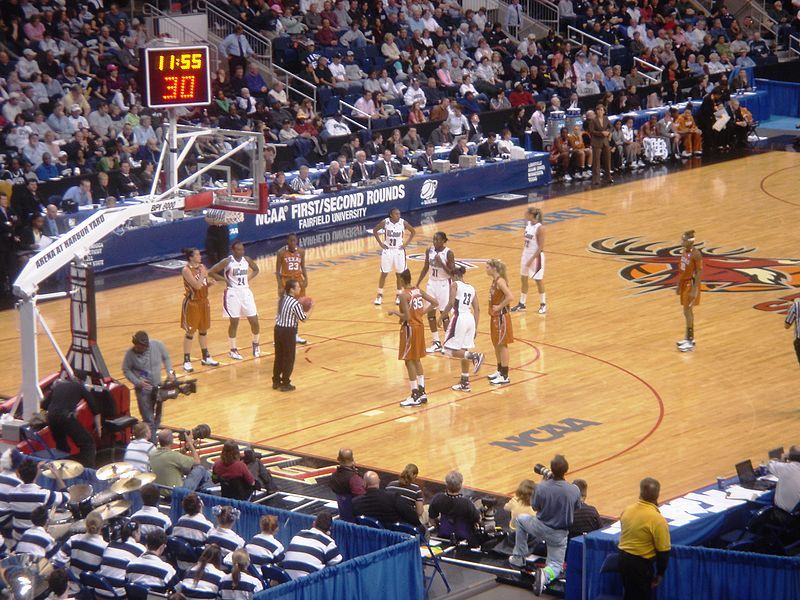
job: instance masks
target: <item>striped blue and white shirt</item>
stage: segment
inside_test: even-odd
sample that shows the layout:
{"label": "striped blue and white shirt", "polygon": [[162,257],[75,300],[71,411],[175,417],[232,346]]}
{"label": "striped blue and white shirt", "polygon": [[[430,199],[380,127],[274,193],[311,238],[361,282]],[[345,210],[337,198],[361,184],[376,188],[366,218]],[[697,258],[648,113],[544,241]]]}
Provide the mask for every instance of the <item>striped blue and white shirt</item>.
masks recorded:
{"label": "striped blue and white shirt", "polygon": [[157,507],[145,506],[131,516],[131,521],[136,522],[139,526],[142,538],[145,539],[148,533],[156,529],[162,529],[167,533],[172,526],[171,519],[166,515],[160,512]]}
{"label": "striped blue and white shirt", "polygon": [[22,483],[12,472],[2,472],[0,475],[0,529],[5,529],[9,527],[11,523],[12,515],[8,500],[9,493],[15,488]]}
{"label": "striped blue and white shirt", "polygon": [[140,557],[130,562],[127,567],[126,572],[126,579],[130,582],[139,584],[154,590],[163,591],[172,586],[176,577],[176,572],[174,568],[155,554],[147,552]]}
{"label": "striped blue and white shirt", "polygon": [[251,600],[255,594],[263,590],[263,583],[257,578],[247,573],[242,572],[240,576],[239,584],[233,590],[233,578],[232,574],[227,574],[222,578],[219,595],[222,600]]}
{"label": "striped blue and white shirt", "polygon": [[173,528],[172,536],[181,538],[190,542],[205,542],[209,532],[213,528],[213,524],[201,513],[194,515],[185,514],[178,519]]}
{"label": "striped blue and white shirt", "polygon": [[198,565],[188,570],[184,578],[179,585],[179,591],[184,594],[187,598],[206,599],[212,600],[217,597],[220,584],[224,574],[223,572],[212,565],[206,565],[196,582],[194,581],[197,574]]}
{"label": "striped blue and white shirt", "polygon": [[142,472],[150,472],[150,466],[149,457],[156,449],[155,445],[150,440],[144,439],[133,439],[126,447],[123,461],[132,465]]}
{"label": "striped blue and white shirt", "polygon": [[284,546],[270,534],[258,533],[245,547],[250,556],[252,564],[258,566],[269,565],[275,563],[280,563],[284,557]]}
{"label": "striped blue and white shirt", "polygon": [[245,542],[234,530],[217,527],[213,527],[209,532],[206,542],[208,544],[216,544],[220,547],[223,558],[234,551],[245,546]]}
{"label": "striped blue and white shirt", "polygon": [[58,546],[53,538],[43,527],[37,526],[33,526],[25,531],[15,548],[15,553],[26,553],[39,557],[52,558],[58,550]]}
{"label": "striped blue and white shirt", "polygon": [[303,530],[293,537],[287,550],[282,566],[293,579],[297,579],[318,571],[327,566],[335,565],[342,561],[342,557],[334,540],[327,534],[315,528]]}
{"label": "striped blue and white shirt", "polygon": [[93,572],[99,569],[105,550],[108,544],[101,535],[87,533],[76,535],[67,540],[56,557],[55,562],[66,567],[68,565],[73,574],[78,578],[83,571]]}
{"label": "striped blue and white shirt", "polygon": [[800,299],[795,299],[789,309],[786,316],[785,323],[789,325],[794,324],[794,330],[796,339],[800,339]]}
{"label": "striped blue and white shirt", "polygon": [[[98,574],[106,577],[118,595],[125,596],[126,570],[129,563],[143,555],[146,550],[144,546],[130,537],[126,542],[119,541],[110,543],[105,549]],[[112,597],[110,593],[97,588],[96,595],[106,597]]]}
{"label": "striped blue and white shirt", "polygon": [[13,518],[12,522],[14,539],[18,541],[27,529],[32,527],[30,516],[34,509],[43,504],[49,509],[55,506],[60,508],[67,506],[68,494],[45,489],[34,483],[22,483],[8,493],[9,508]]}

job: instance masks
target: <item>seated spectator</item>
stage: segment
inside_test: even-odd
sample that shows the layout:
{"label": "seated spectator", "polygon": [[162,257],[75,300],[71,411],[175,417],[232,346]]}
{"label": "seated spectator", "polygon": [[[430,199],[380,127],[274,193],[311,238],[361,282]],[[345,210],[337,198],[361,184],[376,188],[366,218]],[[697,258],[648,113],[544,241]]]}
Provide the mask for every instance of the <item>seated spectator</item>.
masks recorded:
{"label": "seated spectator", "polygon": [[[247,499],[251,494],[255,484],[255,480],[245,464],[241,460],[238,443],[228,439],[223,445],[220,458],[215,460],[212,470],[212,474],[215,480],[222,482],[224,486],[232,488],[230,497],[241,499]],[[272,185],[270,192],[279,195],[278,191]],[[287,188],[284,176],[283,186]]]}
{"label": "seated spectator", "polygon": [[[279,197],[295,193],[293,189],[286,181],[286,174],[282,171],[278,171],[275,175],[273,180],[270,184],[269,189],[269,194]],[[248,499],[254,488],[243,488],[241,491],[242,495],[246,494],[246,497],[240,499]],[[255,484],[255,480],[253,477],[253,487]],[[230,496],[234,498],[239,496]],[[250,473],[249,468],[247,473]]]}
{"label": "seated spectator", "polygon": [[427,103],[427,99],[424,91],[420,87],[420,83],[418,79],[413,79],[409,88],[406,89],[404,96],[404,102],[407,107],[412,107],[416,101],[421,106],[425,106]]}
{"label": "seated spectator", "polygon": [[354,183],[361,181],[368,181],[371,177],[371,170],[369,166],[366,162],[366,153],[362,150],[358,150],[355,155],[355,159],[350,167],[350,180]]}
{"label": "seated spectator", "polygon": [[425,152],[414,160],[414,167],[420,172],[431,172],[433,169],[433,161],[437,159],[434,157],[435,150],[435,146],[431,141],[425,145]]}
{"label": "seated spectator", "polygon": [[574,510],[572,526],[569,529],[569,537],[576,537],[600,529],[602,525],[597,509],[593,506],[587,504],[586,501],[588,490],[588,485],[584,479],[577,479],[572,482],[580,492],[580,506]]}
{"label": "seated spectator", "polygon": [[592,148],[586,146],[581,125],[576,123],[572,131],[568,136],[569,142],[572,152],[573,163],[575,164],[575,177],[587,179],[591,176],[590,167],[592,163]]}
{"label": "seated spectator", "polygon": [[354,104],[356,111],[352,116],[357,119],[375,118],[379,118],[379,116],[376,112],[374,103],[372,99],[372,93],[365,90],[360,98]]}
{"label": "seated spectator", "polygon": [[460,156],[464,155],[465,156],[469,154],[469,149],[467,146],[467,141],[466,136],[459,136],[456,140],[454,145],[449,154],[449,160],[451,164],[459,165],[460,160]]}
{"label": "seated spectator", "polygon": [[149,425],[143,422],[140,422],[133,426],[133,438],[128,444],[125,451],[123,461],[133,465],[141,472],[150,472],[150,456],[156,449],[155,445],[151,441],[151,431]]}
{"label": "seated spectator", "polygon": [[[572,150],[570,145],[568,132],[566,127],[560,127],[559,135],[555,138],[551,147],[550,156],[550,160],[551,164],[559,166],[562,178],[567,182],[572,181],[571,168],[571,164]],[[583,173],[577,178],[583,178]]]}
{"label": "seated spectator", "polygon": [[578,96],[581,97],[600,94],[600,89],[597,82],[594,79],[594,74],[590,71],[585,74],[584,80],[578,82],[576,89]]}
{"label": "seated spectator", "polygon": [[424,146],[423,140],[419,136],[415,127],[410,127],[406,135],[401,138],[402,145],[406,147],[409,151],[414,152],[418,150],[422,150]]}
{"label": "seated spectator", "polygon": [[177,573],[175,568],[161,558],[166,548],[166,535],[162,528],[151,530],[145,537],[147,550],[138,558],[130,561],[126,568],[126,577],[127,581],[141,585],[155,592],[164,592],[172,588],[177,581]]}
{"label": "seated spectator", "polygon": [[136,523],[130,522],[123,525],[120,531],[118,540],[111,541],[105,549],[102,557],[99,570],[97,571],[98,575],[105,577],[114,589],[114,593],[120,596],[125,596],[126,572],[126,566],[131,562],[141,557],[146,551],[145,546],[140,543],[141,537],[141,531]]}
{"label": "seated spectator", "polygon": [[778,478],[773,503],[778,510],[777,522],[784,524],[788,523],[788,513],[795,511],[800,503],[800,446],[794,444],[789,450],[788,454],[784,455],[781,460],[770,460],[768,466],[769,472]]}
{"label": "seated spectator", "polygon": [[318,186],[327,192],[337,190],[342,186],[347,185],[349,182],[341,166],[339,161],[335,160],[330,163],[329,167],[320,177],[317,183]]}
{"label": "seated spectator", "polygon": [[79,578],[82,572],[93,572],[99,570],[104,552],[108,544],[101,534],[103,526],[103,520],[99,513],[92,511],[85,519],[86,533],[74,535],[67,540],[61,548],[55,562],[64,567],[68,566],[75,578]]}
{"label": "seated spectator", "polygon": [[512,108],[512,106],[503,89],[499,89],[495,97],[490,100],[490,109],[494,111],[504,110]]}
{"label": "seated spectator", "polygon": [[295,193],[310,193],[315,187],[313,182],[309,176],[309,167],[306,165],[301,165],[299,168],[297,177],[291,182],[291,187]]}
{"label": "seated spectator", "polygon": [[415,101],[412,106],[409,112],[408,119],[408,123],[411,125],[415,125],[427,122],[427,119],[421,108],[419,101]]}
{"label": "seated spectator", "polygon": [[219,546],[213,543],[206,546],[200,556],[197,563],[187,571],[182,581],[177,585],[176,589],[187,598],[208,598],[217,596],[222,578],[224,574],[221,568],[221,555]]}
{"label": "seated spectator", "polygon": [[22,536],[14,549],[17,554],[29,554],[38,557],[43,557],[51,560],[55,555],[59,548],[57,543],[47,530],[49,511],[43,504],[33,509],[30,519],[33,527],[28,528]]}
{"label": "seated spectator", "polygon": [[497,158],[501,155],[497,143],[497,138],[495,132],[487,132],[487,138],[477,146],[476,154],[484,160],[489,160]]}
{"label": "seated spectator", "polygon": [[396,522],[404,522],[421,529],[416,509],[402,496],[394,491],[380,490],[380,481],[378,475],[372,471],[368,471],[365,475],[366,493],[354,499],[353,504],[353,514],[357,516],[362,515],[376,519],[386,527]]}
{"label": "seated spectator", "polygon": [[61,568],[54,568],[50,573],[47,579],[47,582],[50,594],[46,599],[50,600],[68,599],[72,596],[69,595],[69,577],[66,570]]}
{"label": "seated spectator", "polygon": [[509,101],[512,107],[527,106],[535,103],[534,99],[531,93],[524,89],[522,83],[517,82],[509,96]]}
{"label": "seated spectator", "polygon": [[194,493],[189,493],[184,498],[182,502],[182,506],[184,513],[174,525],[172,535],[187,541],[193,544],[198,545],[205,542],[209,532],[213,526],[211,522],[206,518],[202,511],[203,507],[202,501],[198,495]]}
{"label": "seated spectator", "polygon": [[390,482],[386,487],[386,492],[396,493],[412,507],[416,513],[418,517],[422,516],[424,511],[423,496],[422,490],[416,482],[417,477],[419,473],[418,468],[415,464],[409,464],[405,466],[398,479]]}
{"label": "seated spectator", "polygon": [[156,484],[168,487],[183,487],[191,491],[205,489],[210,483],[210,473],[202,467],[200,458],[194,446],[191,432],[185,432],[186,448],[191,456],[171,449],[173,441],[173,432],[169,429],[162,429],[158,434],[158,449],[150,455],[151,470],[156,474]]}
{"label": "seated spectator", "polygon": [[513,497],[505,504],[504,509],[510,513],[511,517],[509,521],[509,526],[512,531],[516,531],[516,521],[517,517],[524,514],[532,516],[536,516],[531,504],[531,498],[535,488],[535,483],[531,480],[526,479],[521,481]]}
{"label": "seated spectator", "polygon": [[233,529],[235,523],[239,515],[239,511],[229,506],[216,506],[213,511],[216,517],[216,525],[210,529],[207,538],[207,544],[216,544],[220,549],[223,558],[234,551],[245,546],[245,542]]}
{"label": "seated spectator", "polygon": [[338,112],[326,121],[324,133],[327,137],[332,137],[346,135],[350,135],[351,131],[348,125],[342,122],[342,118],[343,116],[341,112]]}
{"label": "seated spectator", "polygon": [[451,526],[461,523],[471,530],[480,522],[480,512],[473,502],[462,495],[463,475],[457,471],[450,471],[445,478],[446,492],[434,495],[429,507],[429,517],[439,528],[442,521],[447,520]]}
{"label": "seated spectator", "polygon": [[293,537],[289,545],[282,565],[292,579],[297,579],[321,570],[328,566],[336,565],[343,560],[336,543],[330,535],[332,516],[329,511],[322,511],[317,516],[311,529],[303,530]]}
{"label": "seated spectator", "polygon": [[231,555],[230,560],[232,568],[230,573],[223,576],[220,583],[219,590],[219,595],[222,600],[235,600],[250,599],[256,594],[264,589],[264,584],[259,577],[252,575],[250,569],[250,558],[246,550],[240,548]]}
{"label": "seated spectator", "polygon": [[48,152],[44,152],[41,157],[42,163],[34,170],[39,180],[44,181],[61,176],[58,167],[52,162],[52,155]]}
{"label": "seated spectator", "polygon": [[259,524],[260,532],[253,537],[246,545],[245,547],[254,565],[258,567],[266,565],[282,563],[284,556],[284,546],[274,537],[278,529],[278,521],[276,516],[272,515],[265,515],[261,517]]}
{"label": "seated spectator", "polygon": [[160,496],[159,490],[157,486],[152,484],[148,484],[142,487],[140,491],[143,507],[131,516],[131,521],[137,523],[145,536],[151,531],[155,529],[161,529],[168,532],[172,526],[171,518],[159,510]]}

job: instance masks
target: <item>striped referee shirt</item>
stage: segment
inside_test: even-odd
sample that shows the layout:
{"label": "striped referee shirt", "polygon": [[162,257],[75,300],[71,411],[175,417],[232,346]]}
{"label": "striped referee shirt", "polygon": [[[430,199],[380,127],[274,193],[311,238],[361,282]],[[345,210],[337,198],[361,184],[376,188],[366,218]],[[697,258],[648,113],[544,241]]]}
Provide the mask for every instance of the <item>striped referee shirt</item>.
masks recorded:
{"label": "striped referee shirt", "polygon": [[800,340],[800,299],[795,299],[788,311],[785,321],[786,325],[790,325],[794,324],[795,337]]}
{"label": "striped referee shirt", "polygon": [[250,556],[252,564],[258,566],[269,565],[275,563],[280,563],[284,557],[284,546],[270,534],[258,533],[245,547]]}
{"label": "striped referee shirt", "polygon": [[217,597],[220,584],[224,573],[209,563],[205,567],[195,583],[195,578],[197,574],[197,567],[193,568],[186,572],[186,575],[179,585],[179,591],[187,598],[207,599],[212,600]]}
{"label": "striped referee shirt", "polygon": [[251,600],[255,594],[264,589],[263,583],[257,578],[247,573],[241,572],[239,583],[234,591],[233,586],[233,578],[232,574],[226,574],[221,580],[219,595],[222,600]]}
{"label": "striped referee shirt", "polygon": [[9,495],[12,490],[22,483],[13,473],[3,471],[0,475],[0,529],[5,529],[10,526],[12,515],[8,500]]}
{"label": "striped referee shirt", "polygon": [[306,320],[306,316],[298,300],[289,294],[285,294],[281,298],[278,311],[276,315],[276,326],[294,328],[298,327],[298,321],[302,321]]}
{"label": "striped referee shirt", "polygon": [[136,522],[139,526],[142,538],[146,538],[147,534],[152,531],[159,528],[167,532],[172,526],[171,519],[166,515],[160,512],[157,507],[145,506],[131,516],[131,521]]}
{"label": "striped referee shirt", "polygon": [[[111,542],[106,548],[103,554],[98,574],[107,578],[110,584],[114,587],[115,593],[119,596],[125,596],[126,568],[130,562],[142,556],[146,550],[144,546],[137,542],[132,537],[124,542]],[[95,590],[97,596],[108,597],[113,597],[110,593],[99,588]]]}
{"label": "striped referee shirt", "polygon": [[86,533],[73,536],[63,545],[54,561],[64,566],[68,564],[70,569],[75,576],[79,578],[82,571],[94,572],[99,569],[105,550],[108,544],[101,535]]}
{"label": "striped referee shirt", "polygon": [[33,527],[29,517],[34,509],[43,504],[49,509],[55,506],[60,508],[66,506],[68,498],[67,494],[41,488],[37,483],[22,483],[8,493],[8,505],[12,515],[13,535],[15,540],[19,540],[27,529]]}
{"label": "striped referee shirt", "polygon": [[334,540],[327,534],[315,528],[303,530],[293,537],[288,548],[282,565],[292,579],[297,579],[321,570],[325,567],[335,565],[342,561],[342,557]]}
{"label": "striped referee shirt", "polygon": [[142,556],[130,562],[127,567],[126,572],[126,579],[130,582],[139,584],[151,589],[159,591],[163,591],[172,586],[173,582],[176,577],[176,572],[174,568],[155,554],[146,551]]}
{"label": "striped referee shirt", "polygon": [[150,472],[150,456],[156,449],[155,445],[150,441],[146,439],[133,439],[126,448],[123,460],[132,465],[138,470],[142,472]]}
{"label": "striped referee shirt", "polygon": [[215,527],[209,531],[207,538],[207,544],[217,544],[220,548],[223,558],[236,550],[245,546],[245,541],[237,533],[230,529]]}
{"label": "striped referee shirt", "polygon": [[42,527],[38,526],[34,526],[26,530],[17,544],[14,552],[30,554],[39,557],[52,558],[59,549],[53,537]]}

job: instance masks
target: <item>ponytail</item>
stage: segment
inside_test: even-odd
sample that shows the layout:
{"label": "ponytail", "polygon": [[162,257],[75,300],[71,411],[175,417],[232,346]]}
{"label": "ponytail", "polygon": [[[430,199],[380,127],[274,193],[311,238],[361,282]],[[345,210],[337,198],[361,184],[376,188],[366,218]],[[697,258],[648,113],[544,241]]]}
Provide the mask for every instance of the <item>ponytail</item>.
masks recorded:
{"label": "ponytail", "polygon": [[231,572],[232,584],[232,589],[237,590],[241,581],[241,573],[247,569],[250,562],[249,555],[245,549],[241,548],[233,552],[232,557],[233,568]]}

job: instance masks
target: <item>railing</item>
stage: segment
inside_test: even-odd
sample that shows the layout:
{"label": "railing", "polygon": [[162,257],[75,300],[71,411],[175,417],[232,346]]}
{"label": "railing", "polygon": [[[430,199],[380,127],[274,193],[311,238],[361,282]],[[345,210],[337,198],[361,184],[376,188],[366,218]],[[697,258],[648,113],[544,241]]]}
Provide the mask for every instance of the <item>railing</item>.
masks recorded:
{"label": "railing", "polygon": [[235,31],[236,26],[241,26],[245,37],[252,49],[257,62],[264,66],[267,74],[271,76],[272,66],[272,42],[260,33],[249,27],[242,22],[223,11],[214,4],[203,0],[196,0],[192,6],[199,12],[206,12],[208,19],[208,26],[209,36],[213,35],[222,40]]}
{"label": "railing", "polygon": [[777,36],[778,22],[769,15],[764,7],[757,2],[751,2],[747,5],[753,15],[754,20],[760,24],[760,27],[770,32],[772,35]]}
{"label": "railing", "polygon": [[690,2],[693,6],[707,17],[711,15],[711,9],[713,6],[712,0],[690,0]]}
{"label": "railing", "polygon": [[[656,83],[661,81],[661,75],[663,71],[663,68],[647,62],[638,57],[634,57],[634,61],[635,63],[643,66],[648,71],[640,70],[640,74],[651,82],[656,82]],[[654,73],[655,72],[659,73],[657,77],[652,76],[650,73]]]}
{"label": "railing", "polygon": [[[141,9],[145,19],[146,31],[149,39],[166,36],[182,41],[191,42],[196,42],[207,44],[208,40],[204,39],[201,34],[193,31],[165,12],[150,4],[144,4]],[[217,46],[213,44],[209,44],[209,56],[212,70],[216,70],[219,65],[219,54]]]}
{"label": "railing", "polygon": [[[580,46],[587,46],[588,50],[600,56],[605,56],[610,64],[611,58],[611,44],[587,33],[572,26],[567,26],[567,36],[569,41]],[[599,45],[600,50],[596,49]]]}
{"label": "railing", "polygon": [[[373,118],[353,105],[352,105],[340,99],[339,102],[339,109],[342,113],[342,118],[349,123],[363,130],[371,130],[372,126],[371,122]],[[367,119],[367,126],[365,126],[361,123],[345,115],[342,107],[350,108],[352,112],[358,113]]]}
{"label": "railing", "polygon": [[800,37],[793,35],[789,35],[789,51],[799,56],[800,56]]}
{"label": "railing", "polygon": [[548,0],[525,0],[523,2],[527,16],[553,30],[558,32],[559,26],[559,17],[560,17],[558,5]]}
{"label": "railing", "polygon": [[[529,34],[533,34],[539,39],[545,37],[549,28],[558,29],[558,7],[547,0],[524,0],[522,14],[522,25],[514,32],[509,31],[506,26],[507,17],[510,5],[504,0],[488,0],[485,5],[493,21],[501,23],[506,34],[518,41],[525,39]],[[537,17],[542,17],[540,21]]]}
{"label": "railing", "polygon": [[[316,108],[317,104],[317,86],[299,77],[295,74],[275,64],[272,65],[274,78],[282,82],[287,89],[296,94],[304,98],[310,99]],[[302,85],[307,91],[307,93],[298,88],[297,85]]]}

